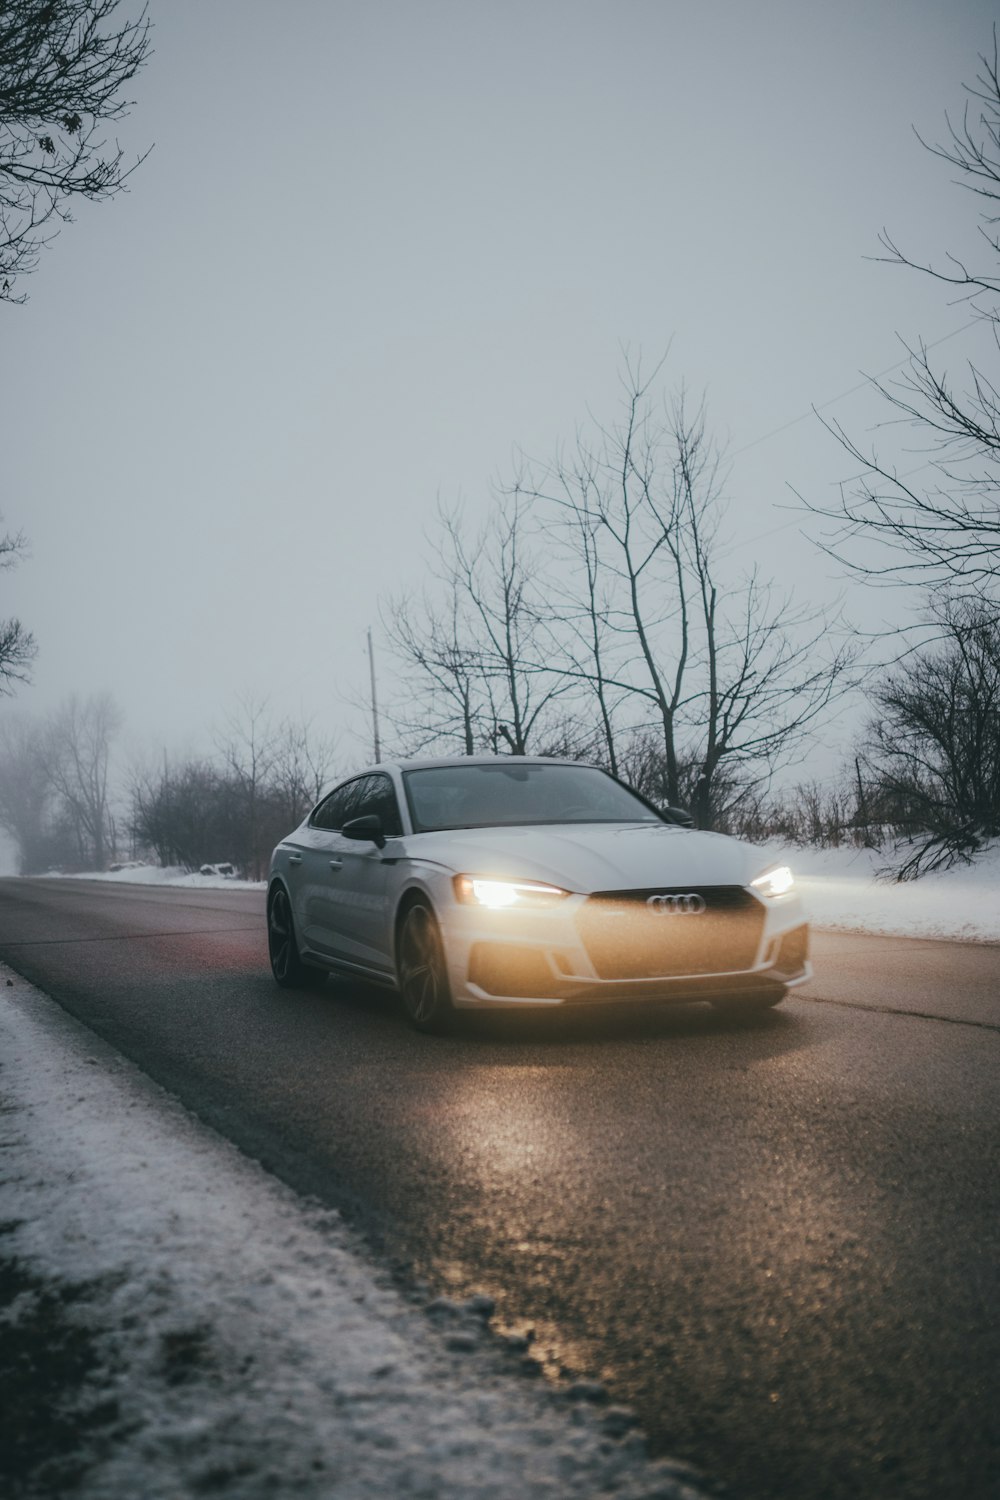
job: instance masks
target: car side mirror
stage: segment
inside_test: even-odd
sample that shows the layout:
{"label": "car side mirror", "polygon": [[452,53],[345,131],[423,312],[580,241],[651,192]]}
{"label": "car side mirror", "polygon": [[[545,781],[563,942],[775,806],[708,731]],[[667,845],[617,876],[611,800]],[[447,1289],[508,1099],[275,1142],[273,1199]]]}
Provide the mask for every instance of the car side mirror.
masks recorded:
{"label": "car side mirror", "polygon": [[341,835],[346,838],[358,841],[371,841],[381,850],[385,845],[386,839],[381,819],[377,814],[368,814],[347,821],[340,830]]}
{"label": "car side mirror", "polygon": [[661,812],[666,821],[685,828],[693,829],[695,825],[693,817],[687,809],[673,806],[663,806]]}

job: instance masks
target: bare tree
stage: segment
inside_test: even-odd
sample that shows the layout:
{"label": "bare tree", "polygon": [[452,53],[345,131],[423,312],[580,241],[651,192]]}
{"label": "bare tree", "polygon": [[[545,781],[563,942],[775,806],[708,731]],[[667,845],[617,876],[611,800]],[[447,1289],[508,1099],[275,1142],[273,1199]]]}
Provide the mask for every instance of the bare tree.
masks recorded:
{"label": "bare tree", "polygon": [[132,21],[118,17],[119,0],[0,0],[0,301],[23,302],[24,296],[15,294],[14,279],[35,270],[40,249],[71,216],[70,206],[75,198],[101,201],[121,192],[142,158],[127,166],[122,148],[103,139],[104,128],[127,114],[131,102],[121,94],[144,63],[150,46],[150,26],[145,9]]}
{"label": "bare tree", "polygon": [[0,725],[0,825],[10,833],[18,845],[20,874],[39,873],[49,864],[50,843],[48,824],[51,798],[51,790],[46,738],[43,726],[33,720],[22,718],[7,718]]}
{"label": "bare tree", "polygon": [[[708,435],[702,406],[690,413],[683,391],[662,411],[650,396],[660,366],[645,380],[638,366],[625,366],[623,417],[588,441],[581,436],[571,459],[559,458],[538,480],[522,474],[517,488],[563,517],[563,536],[576,555],[579,603],[569,648],[553,667],[593,691],[610,757],[615,748],[615,718],[623,718],[629,735],[653,727],[659,739],[660,797],[674,805],[688,800],[701,826],[714,826],[740,775],[764,781],[775,766],[790,759],[845,682],[851,651],[835,644],[823,613],[797,605],[751,568],[744,576],[723,581],[715,561],[716,540],[724,511],[722,457]],[[551,623],[555,643],[567,616],[556,610]]]}
{"label": "bare tree", "polygon": [[922,340],[910,346],[907,372],[897,382],[871,382],[891,408],[890,420],[910,427],[921,436],[930,457],[915,470],[899,473],[899,466],[857,443],[838,424],[827,425],[864,474],[842,487],[838,503],[830,507],[806,504],[816,515],[834,524],[824,534],[821,546],[859,577],[938,589],[975,598],[1000,596],[1000,388],[996,357],[1000,350],[1000,79],[996,29],[991,57],[984,55],[959,125],[946,116],[947,137],[943,144],[920,143],[958,172],[958,182],[980,200],[979,244],[986,261],[974,267],[952,254],[943,265],[910,258],[883,229],[881,240],[888,263],[916,270],[962,292],[988,331],[991,367],[969,361],[957,377],[933,363]]}
{"label": "bare tree", "polygon": [[285,720],[274,736],[268,780],[269,790],[284,833],[296,826],[319,799],[325,785],[331,778],[336,758],[335,740],[318,735],[313,731],[312,722]]}
{"label": "bare tree", "polygon": [[[36,646],[32,635],[17,618],[0,619],[0,696],[12,694],[16,686],[30,681],[30,668],[36,654]],[[22,533],[0,535],[0,570],[12,568],[23,558],[27,543]]]}
{"label": "bare tree", "polygon": [[961,600],[946,602],[935,615],[936,641],[918,648],[884,675],[871,691],[876,713],[869,727],[864,756],[878,815],[915,845],[898,872],[902,880],[975,852],[986,839],[1000,835],[1000,623],[991,609]]}
{"label": "bare tree", "polygon": [[130,831],[142,846],[154,851],[162,866],[178,865],[194,871],[204,864],[230,861],[249,862],[250,850],[245,811],[245,790],[227,770],[204,760],[188,759],[169,766],[136,769],[132,773]]}
{"label": "bare tree", "polygon": [[[559,464],[550,475],[557,489],[561,523],[547,532],[550,544],[565,567],[551,569],[546,579],[548,607],[545,616],[548,632],[548,654],[583,692],[581,712],[596,706],[599,729],[590,754],[603,760],[616,777],[622,772],[616,725],[617,711],[629,692],[615,681],[611,664],[615,657],[612,622],[613,588],[609,587],[601,549],[602,511],[596,490],[597,476],[579,462],[570,469]],[[523,471],[514,483],[514,493],[540,498],[531,478]],[[632,764],[647,763],[641,737],[630,736]]]}
{"label": "bare tree", "polygon": [[247,871],[251,879],[261,880],[265,859],[270,850],[262,824],[268,789],[268,781],[273,769],[280,733],[269,716],[267,700],[249,694],[240,698],[235,709],[228,717],[218,743],[225,767],[236,783],[242,799],[247,838]]}
{"label": "bare tree", "polygon": [[528,543],[525,511],[519,496],[499,498],[485,526],[470,543],[463,534],[458,514],[443,518],[449,566],[473,621],[479,679],[486,698],[486,740],[495,751],[505,744],[512,754],[527,754],[529,742],[544,730],[546,713],[567,689],[568,683],[546,669],[542,647],[543,606],[537,594],[538,567]]}
{"label": "bare tree", "polygon": [[165,758],[162,767],[137,766],[132,768],[130,789],[131,807],[129,826],[133,837],[144,850],[153,849],[162,867],[181,865],[191,870],[210,857],[208,850],[214,851],[214,827],[218,810],[217,774],[214,769],[196,762],[185,762],[171,770]]}
{"label": "bare tree", "polygon": [[409,678],[409,697],[394,715],[398,728],[428,743],[445,736],[457,738],[465,755],[484,748],[522,754],[551,736],[563,737],[566,717],[559,714],[557,702],[573,685],[547,667],[544,646],[546,608],[538,590],[539,573],[523,499],[499,496],[484,526],[472,534],[461,511],[441,512],[431,544],[437,557],[431,567],[441,599],[391,601],[383,612],[383,623],[391,648]]}
{"label": "bare tree", "polygon": [[441,580],[443,599],[439,603],[426,590],[421,598],[395,597],[385,602],[381,610],[382,625],[392,653],[403,670],[390,715],[393,727],[411,753],[419,753],[436,744],[453,745],[466,755],[475,754],[481,735],[481,685],[478,653],[474,644],[474,631],[458,580],[453,576]]}
{"label": "bare tree", "polygon": [[267,853],[315,804],[330,776],[334,750],[333,742],[312,733],[310,724],[287,721],[274,728],[268,720],[264,703],[248,698],[241,700],[220,743],[221,763],[192,757],[162,766],[137,765],[131,772],[131,832],[140,843],[155,852],[161,864],[197,869],[205,863],[233,862],[260,879]]}
{"label": "bare tree", "polygon": [[121,712],[110,695],[103,693],[81,700],[74,695],[67,700],[51,721],[48,732],[46,756],[50,785],[72,820],[77,834],[81,863],[102,871],[106,866],[112,834],[108,785],[111,745],[122,723]]}

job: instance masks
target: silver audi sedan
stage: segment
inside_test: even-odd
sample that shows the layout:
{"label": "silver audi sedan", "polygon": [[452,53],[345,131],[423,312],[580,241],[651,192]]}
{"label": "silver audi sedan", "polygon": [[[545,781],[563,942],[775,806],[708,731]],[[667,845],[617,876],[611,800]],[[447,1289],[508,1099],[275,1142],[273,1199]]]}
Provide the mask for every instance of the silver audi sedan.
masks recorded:
{"label": "silver audi sedan", "polygon": [[599,767],[564,760],[507,756],[385,762],[336,786],[273,852],[268,884],[267,923],[271,968],[278,985],[297,988],[323,972],[375,981],[398,989],[408,1019],[420,1030],[442,1030],[455,1010],[702,1000],[734,1012],[765,1009],[810,977],[807,922],[788,866],[765,863],[760,850],[726,836],[693,830],[683,812],[659,810]]}

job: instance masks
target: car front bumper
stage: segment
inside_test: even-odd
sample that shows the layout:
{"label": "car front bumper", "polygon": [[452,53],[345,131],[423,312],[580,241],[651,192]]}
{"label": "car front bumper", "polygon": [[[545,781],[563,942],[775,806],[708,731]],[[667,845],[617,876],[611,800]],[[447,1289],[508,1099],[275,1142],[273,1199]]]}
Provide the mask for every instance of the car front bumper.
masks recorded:
{"label": "car front bumper", "polygon": [[706,1000],[773,992],[806,983],[812,973],[808,958],[808,928],[799,898],[793,893],[767,901],[742,888],[725,888],[738,893],[739,918],[710,909],[697,915],[650,918],[640,907],[626,917],[618,942],[609,950],[606,939],[596,942],[590,918],[594,898],[571,896],[557,906],[519,912],[454,905],[444,925],[452,999],[458,1008],[496,1008]]}

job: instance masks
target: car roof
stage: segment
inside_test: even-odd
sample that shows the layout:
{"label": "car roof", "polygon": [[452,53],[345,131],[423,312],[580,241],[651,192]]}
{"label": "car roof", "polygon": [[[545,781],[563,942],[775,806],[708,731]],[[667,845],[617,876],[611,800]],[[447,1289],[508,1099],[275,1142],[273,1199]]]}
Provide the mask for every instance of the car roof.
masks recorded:
{"label": "car roof", "polygon": [[466,766],[487,765],[508,766],[513,762],[530,765],[551,765],[555,764],[588,766],[589,763],[561,757],[540,756],[490,755],[434,757],[403,759],[383,763],[371,769],[387,769],[394,768],[400,771],[455,766]]}

